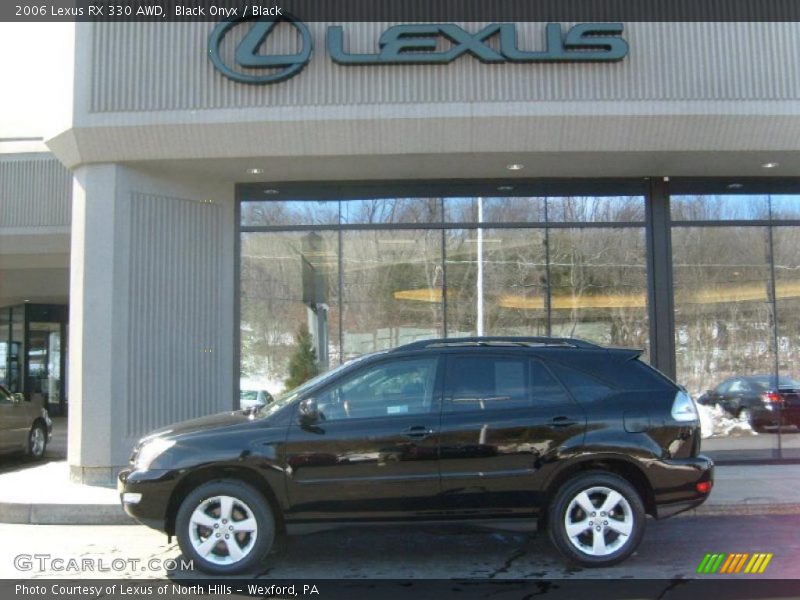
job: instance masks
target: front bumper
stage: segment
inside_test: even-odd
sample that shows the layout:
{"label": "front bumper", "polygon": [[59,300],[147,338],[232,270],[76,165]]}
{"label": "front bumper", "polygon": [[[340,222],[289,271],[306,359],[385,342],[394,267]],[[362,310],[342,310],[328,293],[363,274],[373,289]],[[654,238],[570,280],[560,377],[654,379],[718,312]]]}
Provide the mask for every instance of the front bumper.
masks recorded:
{"label": "front bumper", "polygon": [[[696,507],[705,502],[709,497],[714,480],[714,462],[709,458],[700,454],[700,456],[684,459],[658,460],[648,465],[648,474],[653,490],[656,518],[665,518]],[[706,483],[711,486],[707,492],[698,491],[698,485],[702,483]]]}
{"label": "front bumper", "polygon": [[127,514],[143,524],[160,531],[166,531],[168,527],[166,518],[168,506],[176,484],[176,478],[173,471],[165,470],[156,470],[138,471],[131,469],[126,469],[119,473],[117,481],[117,488],[123,508]]}

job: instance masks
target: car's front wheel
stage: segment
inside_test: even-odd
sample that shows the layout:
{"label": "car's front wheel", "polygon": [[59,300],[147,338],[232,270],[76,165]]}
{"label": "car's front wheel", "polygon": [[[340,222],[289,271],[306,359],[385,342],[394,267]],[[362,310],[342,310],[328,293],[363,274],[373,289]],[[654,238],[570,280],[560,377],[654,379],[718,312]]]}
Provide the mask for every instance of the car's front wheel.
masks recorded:
{"label": "car's front wheel", "polygon": [[183,555],[193,561],[194,567],[211,574],[236,574],[254,571],[263,561],[272,547],[275,537],[275,520],[269,505],[262,494],[248,484],[232,480],[219,480],[203,484],[188,494],[181,504],[176,517],[176,535]]}
{"label": "car's front wheel", "polygon": [[43,457],[46,449],[47,441],[47,436],[45,427],[41,423],[37,422],[32,427],[29,433],[28,440],[27,454],[34,459],[38,459]]}
{"label": "car's front wheel", "polygon": [[645,511],[639,494],[629,482],[615,474],[599,471],[592,471],[575,477],[567,481],[558,492],[551,503],[548,517],[550,537],[557,549],[571,562],[587,567],[603,567],[617,564],[632,554],[639,545],[645,529]]}

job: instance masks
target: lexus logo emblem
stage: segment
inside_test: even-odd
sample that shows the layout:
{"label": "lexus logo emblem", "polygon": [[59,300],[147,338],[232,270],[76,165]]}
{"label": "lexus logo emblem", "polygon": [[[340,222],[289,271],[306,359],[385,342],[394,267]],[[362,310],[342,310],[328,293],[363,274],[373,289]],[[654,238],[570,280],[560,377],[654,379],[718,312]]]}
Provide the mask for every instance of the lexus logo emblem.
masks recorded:
{"label": "lexus logo emblem", "polygon": [[[209,37],[209,56],[215,67],[229,79],[245,84],[264,84],[284,81],[298,74],[310,60],[313,44],[311,34],[305,24],[291,16],[287,15],[279,17],[264,17],[257,19],[239,19],[218,23]],[[260,50],[270,33],[282,20],[290,23],[300,35],[301,47],[300,51],[294,54],[269,55],[261,54]],[[235,68],[224,61],[221,52],[222,41],[231,30],[242,24],[251,24],[251,28],[237,46],[234,55]]]}

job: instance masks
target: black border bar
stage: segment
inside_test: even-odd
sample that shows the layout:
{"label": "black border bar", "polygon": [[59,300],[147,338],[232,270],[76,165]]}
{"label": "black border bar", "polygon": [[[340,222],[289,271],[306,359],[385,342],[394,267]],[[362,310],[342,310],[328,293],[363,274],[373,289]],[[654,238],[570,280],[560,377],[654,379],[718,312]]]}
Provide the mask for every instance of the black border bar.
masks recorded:
{"label": "black border bar", "polygon": [[[800,21],[800,3],[796,0],[115,0],[11,0],[0,4],[0,20],[21,22],[72,21],[158,22],[177,21],[218,21],[244,16],[244,6],[257,6],[273,10],[271,14],[292,15],[304,21],[337,22],[364,21],[384,21],[400,23],[427,22],[516,22],[520,21],[551,22],[685,22],[721,21],[736,22]],[[175,11],[178,6],[192,9],[181,13]],[[236,15],[229,10],[236,8]]]}
{"label": "black border bar", "polygon": [[[512,600],[542,597],[551,600],[599,600],[610,598],[619,600],[638,599],[721,598],[733,600],[800,597],[800,580],[773,580],[755,577],[710,577],[694,579],[628,579],[624,580],[604,579],[529,579],[525,580],[481,579],[428,580],[424,579],[396,580],[388,579],[342,580],[250,580],[244,579],[100,580],[64,579],[0,580],[0,596],[6,600],[28,598],[60,600],[81,600],[94,597],[104,600],[126,600],[208,598],[303,598],[307,600],[441,600],[451,598],[461,600]],[[38,594],[16,592],[17,584],[44,591]],[[84,593],[67,593],[68,589],[89,589]],[[101,596],[93,595],[97,587],[101,588]],[[260,586],[254,592],[252,586]]]}

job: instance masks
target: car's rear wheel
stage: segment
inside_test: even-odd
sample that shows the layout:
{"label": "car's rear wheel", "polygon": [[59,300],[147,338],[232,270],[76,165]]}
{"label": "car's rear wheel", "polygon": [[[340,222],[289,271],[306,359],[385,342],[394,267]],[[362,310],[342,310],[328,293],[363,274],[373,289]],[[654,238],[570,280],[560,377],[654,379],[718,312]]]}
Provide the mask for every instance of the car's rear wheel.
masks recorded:
{"label": "car's rear wheel", "polygon": [[43,457],[46,449],[47,441],[47,436],[45,428],[42,424],[37,422],[32,427],[29,433],[28,440],[27,454],[34,459],[38,459]]}
{"label": "car's rear wheel", "polygon": [[645,527],[645,513],[642,501],[636,490],[628,481],[614,474],[600,471],[592,471],[575,477],[567,481],[558,492],[551,503],[548,516],[550,538],[558,550],[570,561],[586,567],[603,567],[619,563],[633,553],[641,541]]}
{"label": "car's rear wheel", "polygon": [[218,480],[201,485],[186,496],[179,508],[176,519],[176,535],[183,555],[193,561],[195,568],[214,574],[239,574],[253,571],[261,564],[272,547],[275,537],[275,520],[268,502],[256,489],[240,481],[228,480]]}

